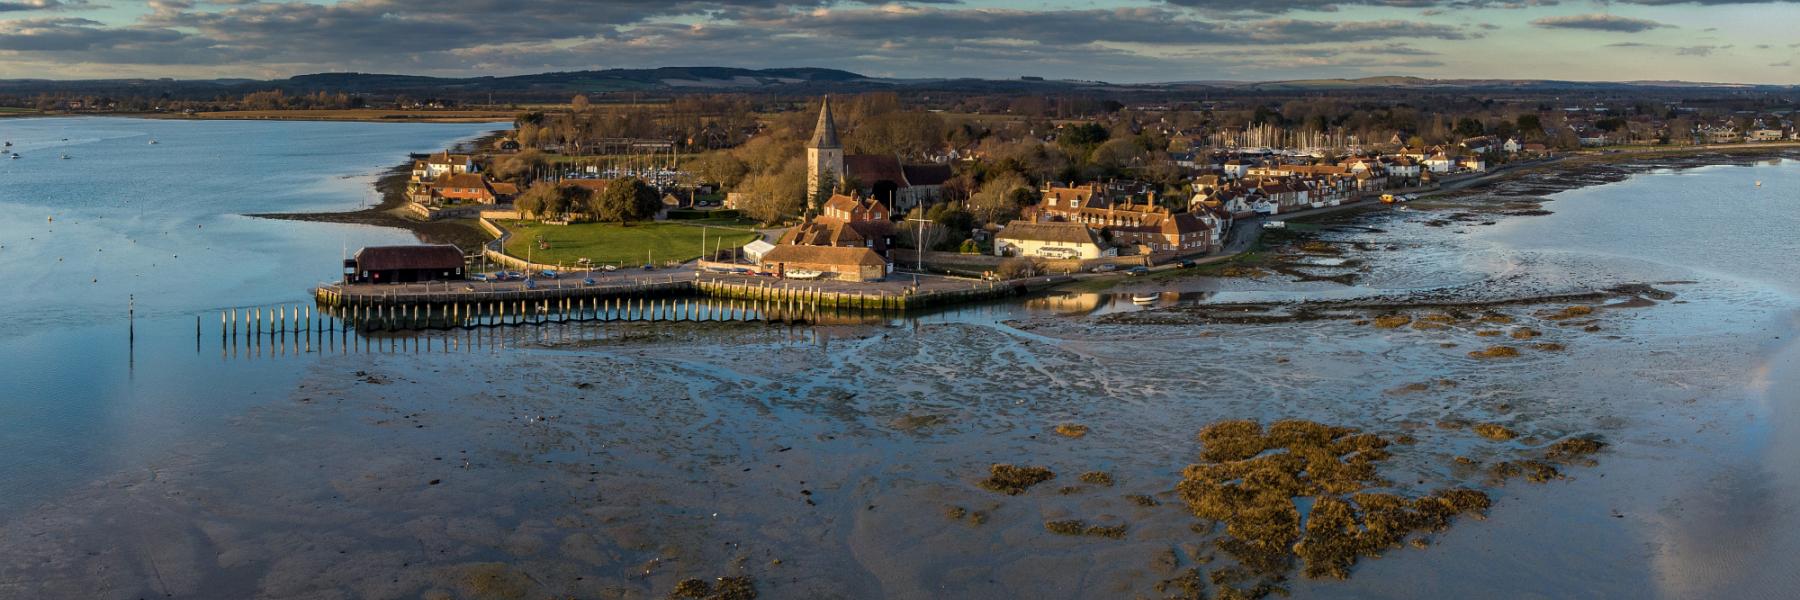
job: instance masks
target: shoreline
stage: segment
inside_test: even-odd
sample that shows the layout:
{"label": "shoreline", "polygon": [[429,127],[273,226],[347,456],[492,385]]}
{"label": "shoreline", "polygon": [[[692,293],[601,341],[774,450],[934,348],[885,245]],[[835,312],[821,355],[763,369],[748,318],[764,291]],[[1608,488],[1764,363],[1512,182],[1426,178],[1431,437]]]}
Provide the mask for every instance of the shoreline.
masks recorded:
{"label": "shoreline", "polygon": [[[466,253],[482,247],[493,238],[469,219],[451,219],[436,221],[422,221],[408,216],[403,208],[408,201],[406,191],[413,159],[409,158],[404,162],[391,168],[377,176],[374,187],[381,195],[381,202],[374,207],[351,211],[300,213],[260,213],[243,215],[249,217],[277,220],[364,225],[402,229],[411,232],[423,243],[455,245]],[[499,131],[491,131],[473,139],[457,143],[455,151],[472,151],[490,143],[499,136]]]}
{"label": "shoreline", "polygon": [[[176,121],[256,121],[397,123],[505,123],[511,121],[512,115],[498,112],[463,116],[417,117],[410,115],[395,117],[386,114],[378,116],[372,114],[336,116],[317,114],[341,111],[235,111],[246,114],[239,116],[213,116],[234,114],[232,112],[200,113],[193,115],[162,113],[80,113],[70,114],[16,113],[12,114],[0,113],[0,119],[12,118],[27,119],[60,118],[119,118]],[[306,113],[294,115],[273,115],[285,112]],[[385,113],[404,113],[410,111],[381,111]],[[460,112],[481,113],[484,111],[453,111]]]}

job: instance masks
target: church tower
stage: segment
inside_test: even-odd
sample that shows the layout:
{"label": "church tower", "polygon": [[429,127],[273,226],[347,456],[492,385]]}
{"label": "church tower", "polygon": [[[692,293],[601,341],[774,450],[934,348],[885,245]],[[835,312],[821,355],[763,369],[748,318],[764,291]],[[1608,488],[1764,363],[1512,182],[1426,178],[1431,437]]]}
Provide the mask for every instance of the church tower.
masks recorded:
{"label": "church tower", "polygon": [[829,103],[829,97],[825,97],[814,135],[806,147],[808,167],[808,196],[815,194],[822,174],[829,173],[836,183],[841,184],[846,176],[844,164],[844,150],[838,138],[832,118]]}

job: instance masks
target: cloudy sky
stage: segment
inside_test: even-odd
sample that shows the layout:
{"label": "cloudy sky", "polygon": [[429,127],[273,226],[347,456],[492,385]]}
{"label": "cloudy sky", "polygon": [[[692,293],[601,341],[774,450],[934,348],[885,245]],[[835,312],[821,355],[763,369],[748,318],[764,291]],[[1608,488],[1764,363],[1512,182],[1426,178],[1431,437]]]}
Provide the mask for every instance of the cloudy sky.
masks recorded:
{"label": "cloudy sky", "polygon": [[280,77],[328,70],[435,75],[502,75],[563,70],[669,66],[828,67],[893,78],[1035,76],[1127,82],[1266,80],[1397,75],[1445,78],[1537,78],[1585,80],[1667,80],[1799,84],[1800,3],[1759,0],[1093,0],[1063,4],[1004,0],[933,0],[892,4],[821,0],[370,0],[266,2],[251,0],[0,0],[0,78],[179,77]]}

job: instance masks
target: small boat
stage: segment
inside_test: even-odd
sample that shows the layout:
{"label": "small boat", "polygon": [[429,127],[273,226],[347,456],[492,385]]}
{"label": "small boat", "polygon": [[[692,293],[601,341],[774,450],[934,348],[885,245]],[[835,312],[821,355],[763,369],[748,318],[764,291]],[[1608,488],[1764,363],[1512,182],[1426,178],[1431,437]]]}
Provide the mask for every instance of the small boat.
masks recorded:
{"label": "small boat", "polygon": [[1160,298],[1160,295],[1156,293],[1137,293],[1132,296],[1131,299],[1134,304],[1149,304],[1154,302]]}
{"label": "small boat", "polygon": [[470,274],[469,279],[474,281],[483,282],[488,281],[488,276],[485,274],[481,274]]}
{"label": "small boat", "polygon": [[1762,182],[1761,181],[1757,181],[1756,184],[1757,187],[1761,187],[1762,186]]}
{"label": "small boat", "polygon": [[534,280],[527,279],[525,282],[525,288],[527,289],[534,290],[538,288]]}
{"label": "small boat", "polygon": [[619,267],[612,265],[606,265],[601,268],[602,271],[607,272],[612,272],[616,271]]}
{"label": "small boat", "polygon": [[10,147],[14,145],[12,143],[8,141],[9,142],[4,142],[4,147]]}
{"label": "small boat", "polygon": [[155,145],[159,144],[159,142],[154,140],[148,141],[148,145]]}
{"label": "small boat", "polygon": [[823,274],[822,272],[805,269],[786,270],[785,277],[791,279],[810,280],[820,278]]}
{"label": "small boat", "polygon": [[65,154],[61,156],[61,159],[66,160],[72,158],[68,155]]}
{"label": "small boat", "polygon": [[588,278],[584,278],[582,281],[583,285],[592,286],[598,284],[595,280],[590,277]]}
{"label": "small boat", "polygon": [[18,159],[22,157],[20,155],[16,153],[12,153],[10,157],[12,159]]}
{"label": "small boat", "polygon": [[559,279],[559,275],[556,271],[552,270],[544,270],[540,273],[545,277],[551,279]]}

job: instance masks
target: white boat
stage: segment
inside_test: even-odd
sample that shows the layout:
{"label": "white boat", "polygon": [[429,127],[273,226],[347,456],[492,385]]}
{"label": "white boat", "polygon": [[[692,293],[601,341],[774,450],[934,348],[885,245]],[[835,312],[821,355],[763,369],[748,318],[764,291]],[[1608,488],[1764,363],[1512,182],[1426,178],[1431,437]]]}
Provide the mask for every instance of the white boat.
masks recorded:
{"label": "white boat", "polygon": [[152,140],[147,143],[150,145],[155,145],[160,143],[154,140]]}
{"label": "white boat", "polygon": [[823,274],[822,272],[804,269],[794,269],[785,272],[785,277],[789,279],[811,280],[820,278]]}
{"label": "white boat", "polygon": [[1756,184],[1757,187],[1761,187],[1762,186],[1762,182],[1761,181],[1757,181]]}
{"label": "white boat", "polygon": [[1153,303],[1159,299],[1160,295],[1156,293],[1139,293],[1133,295],[1131,299],[1134,304],[1148,304]]}
{"label": "white boat", "polygon": [[61,156],[61,159],[65,160],[70,159],[70,156],[69,156],[65,154]]}
{"label": "white boat", "polygon": [[16,153],[12,153],[10,157],[12,159],[18,159],[22,157]]}

